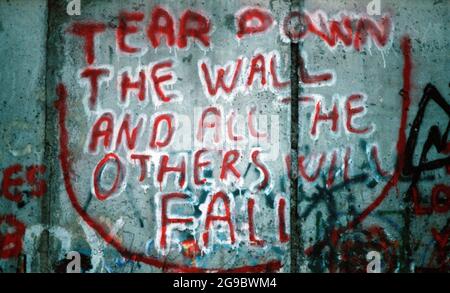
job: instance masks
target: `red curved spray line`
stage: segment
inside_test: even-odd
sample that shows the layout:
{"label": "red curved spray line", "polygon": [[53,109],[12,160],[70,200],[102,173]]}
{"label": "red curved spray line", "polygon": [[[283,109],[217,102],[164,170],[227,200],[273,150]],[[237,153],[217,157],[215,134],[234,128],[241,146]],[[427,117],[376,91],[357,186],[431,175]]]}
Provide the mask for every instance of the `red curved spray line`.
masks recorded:
{"label": "red curved spray line", "polygon": [[203,272],[228,272],[232,273],[247,272],[274,272],[279,270],[282,266],[281,262],[277,260],[268,261],[268,262],[252,266],[245,266],[229,269],[202,268],[176,264],[159,260],[142,254],[130,251],[123,247],[118,239],[117,239],[106,230],[103,225],[96,222],[91,216],[87,214],[78,201],[78,198],[72,186],[70,175],[71,166],[69,144],[68,131],[65,125],[67,114],[67,99],[68,95],[66,87],[62,83],[57,85],[56,92],[58,99],[54,104],[58,112],[58,118],[60,137],[59,141],[60,145],[60,151],[59,158],[63,174],[64,183],[70,202],[82,219],[102,237],[106,242],[110,244],[124,257],[133,261],[141,262],[165,270],[176,272],[188,272],[192,273]]}
{"label": "red curved spray line", "polygon": [[[406,128],[409,109],[411,101],[410,93],[411,91],[411,72],[412,68],[411,43],[409,36],[403,36],[401,40],[401,51],[402,49],[404,63],[402,75],[403,76],[402,103],[400,124],[398,132],[398,137],[396,147],[397,157],[395,170],[391,177],[375,200],[360,214],[344,228],[336,229],[332,232],[334,241],[337,241],[338,237],[343,233],[354,228],[359,224],[383,202],[388,195],[391,188],[395,187],[398,183],[404,164],[404,154],[406,142]],[[310,255],[313,251],[315,247],[323,247],[326,243],[322,241],[314,245],[305,249],[305,254]]]}
{"label": "red curved spray line", "polygon": [[411,101],[410,95],[411,87],[411,71],[412,67],[411,52],[411,41],[409,37],[406,36],[401,39],[401,48],[404,59],[403,75],[402,108],[400,124],[398,134],[398,138],[396,146],[397,154],[397,158],[396,167],[392,176],[379,195],[372,204],[367,207],[359,216],[348,225],[348,229],[352,229],[356,225],[362,222],[374,209],[378,207],[387,196],[390,189],[397,185],[404,165],[404,154],[406,142],[406,128],[409,108]]}

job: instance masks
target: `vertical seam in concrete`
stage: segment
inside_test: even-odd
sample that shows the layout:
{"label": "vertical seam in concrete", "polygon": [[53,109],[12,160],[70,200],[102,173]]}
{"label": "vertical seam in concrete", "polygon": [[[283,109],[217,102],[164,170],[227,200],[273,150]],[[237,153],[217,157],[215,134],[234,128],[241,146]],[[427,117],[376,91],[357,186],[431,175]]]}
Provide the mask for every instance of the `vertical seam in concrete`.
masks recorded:
{"label": "vertical seam in concrete", "polygon": [[[301,91],[299,80],[299,74],[298,70],[299,66],[300,48],[300,42],[290,42],[291,59],[291,70],[290,74],[291,88],[291,101],[290,106],[291,117],[290,130],[290,266],[291,273],[299,272],[299,252],[303,251],[301,243],[301,228],[299,224],[299,220],[297,208],[299,203],[298,196],[298,156],[299,134],[299,95]],[[290,10],[295,9],[302,9],[304,0],[291,0],[291,5]]]}
{"label": "vertical seam in concrete", "polygon": [[[44,113],[45,116],[44,121],[44,161],[47,168],[47,182],[48,184],[53,177],[48,163],[50,159],[49,156],[51,154],[50,145],[48,134],[49,104],[49,93],[48,86],[49,78],[48,80],[49,59],[48,55],[49,51],[50,33],[50,0],[47,0],[46,7],[47,11],[46,16],[46,23],[47,21],[46,30],[45,53],[45,73],[44,77],[45,81],[45,93],[46,95]],[[51,214],[51,191],[50,188],[42,199],[41,206],[41,222],[44,227],[39,243],[40,261],[39,263],[41,272],[50,272],[49,257],[49,252],[50,242],[48,230],[50,226]]]}

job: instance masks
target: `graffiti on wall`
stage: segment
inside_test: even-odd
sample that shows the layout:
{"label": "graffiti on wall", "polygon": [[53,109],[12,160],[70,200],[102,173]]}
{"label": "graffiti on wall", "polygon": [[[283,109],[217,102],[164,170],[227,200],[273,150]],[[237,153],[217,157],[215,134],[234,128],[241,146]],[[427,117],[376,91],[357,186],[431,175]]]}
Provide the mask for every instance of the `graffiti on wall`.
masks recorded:
{"label": "graffiti on wall", "polygon": [[[297,238],[302,244],[303,271],[339,272],[366,271],[368,253],[373,250],[382,254],[384,271],[395,272],[416,263],[416,270],[448,270],[448,251],[450,198],[448,180],[450,159],[448,155],[449,105],[440,89],[430,83],[424,86],[422,99],[412,96],[421,85],[414,84],[415,58],[410,37],[406,34],[398,40],[394,38],[396,21],[390,12],[376,17],[345,11],[332,15],[320,10],[296,9],[279,14],[258,6],[247,6],[234,9],[231,42],[246,49],[225,59],[215,56],[225,41],[216,32],[219,24],[209,11],[186,7],[177,14],[168,6],[154,5],[147,11],[134,8],[117,10],[111,22],[96,19],[72,20],[61,25],[63,48],[73,53],[54,87],[57,132],[54,142],[58,150],[57,162],[64,190],[90,248],[87,270],[118,271],[126,265],[145,264],[163,271],[206,272],[224,271],[245,272],[286,271],[291,239],[289,209],[297,208],[301,231]],[[394,70],[402,88],[390,89],[388,98],[396,107],[396,117],[390,121],[375,118],[374,96],[341,78],[331,63],[317,69],[307,42],[315,42],[332,53],[342,49],[347,55],[360,56],[377,49],[383,57],[383,68],[390,67],[383,55],[397,49],[401,66]],[[3,169],[2,197],[18,204],[47,196],[46,165],[15,165]],[[6,259],[20,256],[25,242],[49,227],[38,225],[28,227],[12,214],[5,214],[0,220],[12,233],[2,231],[0,235],[0,257]],[[288,120],[290,104],[298,98],[300,139],[297,163],[292,164]],[[289,180],[293,164],[299,180],[299,207],[290,207]],[[52,233],[64,244],[60,258],[70,251],[74,240],[64,227],[54,227]],[[293,85],[289,47],[298,43],[301,49],[296,70],[300,84]],[[412,228],[422,218],[428,223],[423,230],[433,241],[429,244],[418,244]],[[269,37],[280,40],[280,45],[265,47],[251,43]],[[120,255],[113,266],[104,254],[110,246]],[[378,138],[384,135],[391,138],[391,149],[385,149]],[[397,207],[389,210],[383,204],[397,197]],[[418,248],[426,245],[425,256],[417,262]],[[299,97],[291,97],[292,86],[302,89]],[[268,95],[271,102],[258,102],[260,95]],[[437,124],[433,124],[433,115],[440,115]],[[37,253],[35,247],[26,249],[28,253]],[[388,133],[383,125],[392,123]],[[345,92],[336,91],[343,83]],[[329,141],[329,147],[319,147]]]}

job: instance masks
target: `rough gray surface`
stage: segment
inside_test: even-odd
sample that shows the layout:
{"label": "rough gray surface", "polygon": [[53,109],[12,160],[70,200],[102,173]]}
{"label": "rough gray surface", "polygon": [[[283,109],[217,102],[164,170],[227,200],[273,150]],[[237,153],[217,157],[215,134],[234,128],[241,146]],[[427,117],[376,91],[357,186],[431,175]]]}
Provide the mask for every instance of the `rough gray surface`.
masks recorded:
{"label": "rough gray surface", "polygon": [[[286,234],[290,233],[289,209],[290,195],[288,170],[291,148],[290,87],[274,88],[269,61],[276,56],[278,80],[292,80],[291,44],[283,31],[284,18],[292,11],[306,11],[311,18],[310,32],[298,45],[305,64],[301,67],[299,91],[299,177],[297,218],[300,234],[289,238],[301,247],[298,264],[292,267],[300,272],[327,272],[366,271],[367,252],[380,252],[382,272],[448,270],[449,209],[450,205],[448,162],[449,82],[449,1],[381,1],[381,15],[367,16],[366,1],[301,1],[295,4],[280,0],[264,1],[82,1],[81,16],[67,16],[65,1],[0,1],[0,57],[1,157],[2,183],[9,167],[20,164],[23,170],[12,176],[26,178],[26,168],[32,165],[44,165],[47,191],[43,196],[30,196],[31,185],[26,182],[18,188],[24,191],[23,200],[13,201],[5,194],[16,187],[2,184],[0,216],[12,215],[27,227],[21,238],[24,246],[12,255],[7,253],[7,234],[13,231],[5,222],[0,228],[0,268],[4,271],[65,271],[66,253],[77,251],[83,255],[83,269],[92,272],[153,272],[202,270],[291,271],[292,246],[280,234],[280,199],[286,199]],[[177,37],[180,17],[186,9],[200,12],[211,21],[210,47],[188,38],[188,48],[167,47],[165,37],[158,48],[152,48],[146,33],[152,11],[159,3],[174,16]],[[208,97],[200,63],[206,59],[210,69],[229,64],[232,73],[238,58],[243,58],[241,76],[234,94]],[[217,107],[222,115],[222,138],[228,137],[227,122],[233,110],[239,117],[233,130],[249,141],[239,144],[228,141],[213,145],[213,129],[207,129],[205,144],[195,142],[202,113],[207,107]],[[272,15],[274,23],[267,32],[237,38],[236,16],[247,7],[260,7]],[[349,17],[353,31],[351,45],[330,45],[311,31],[312,24],[321,32],[320,15],[324,23]],[[143,12],[144,20],[129,23],[138,27],[138,32],[127,37],[126,43],[143,49],[141,54],[121,54],[116,42],[120,11]],[[161,102],[152,83],[151,72],[157,62],[172,60],[175,85],[164,85],[164,91],[172,91],[181,98],[177,101]],[[171,145],[158,150],[149,147],[154,117],[171,112],[177,121]],[[166,250],[161,247],[161,198],[171,192],[183,192],[187,198],[168,208],[169,218],[193,217],[193,224],[169,225]],[[95,63],[87,65],[83,39],[70,32],[74,23],[98,22],[106,25],[106,31],[95,38]],[[128,70],[133,80],[141,67],[146,71],[147,92],[144,103],[132,92],[127,103],[120,102],[120,81],[123,72]],[[92,128],[105,111],[114,115],[114,130],[111,148],[104,148],[101,138],[97,153],[89,150]],[[418,128],[418,137],[411,161],[417,166],[429,133],[436,125],[441,132],[421,163],[440,160],[426,171],[421,167],[410,169],[407,142]],[[167,183],[160,184],[157,180],[162,155],[169,155],[171,166],[186,158],[186,185],[180,188],[174,174],[167,176]],[[89,107],[90,85],[79,74],[88,67],[109,69],[112,78],[99,84],[96,107]],[[104,201],[95,189],[93,181],[100,180],[100,190],[108,190],[114,183],[117,168],[111,162],[95,177],[95,168],[108,152],[120,157],[122,174],[117,189]],[[135,149],[115,144],[124,113],[129,113],[131,128],[144,118]],[[208,214],[208,205],[218,190],[227,193],[235,241],[231,240],[230,227],[226,221],[218,221],[206,229],[208,215],[226,215],[225,204],[219,198],[212,212]],[[219,179],[224,152],[238,150],[241,157],[236,166],[241,176],[241,181]],[[204,173],[213,183],[198,187],[194,181],[194,154],[203,147],[210,151],[201,158],[212,162]],[[253,56],[264,54],[267,86],[260,87],[261,76],[256,72],[252,88],[246,86]],[[391,23],[385,44],[375,44],[372,23],[381,21],[384,15]],[[270,176],[269,185],[259,191],[255,186],[262,181],[261,167],[251,161],[254,150],[262,151],[259,159],[267,168]],[[256,128],[270,133],[270,139],[253,137],[249,130],[248,111],[255,106]],[[151,155],[150,171],[139,181],[141,169],[132,154]],[[334,132],[331,120],[318,122],[313,133],[315,116],[333,111],[334,105],[338,115]],[[368,19],[361,31],[371,33],[359,49],[355,44],[357,28],[363,19]],[[253,225],[257,238],[265,242],[261,245],[250,238],[249,203],[255,201]],[[319,74],[332,73],[333,81],[305,84],[306,73],[313,78]],[[355,98],[350,107],[363,106],[349,123],[346,103],[352,94]],[[56,87],[63,83],[68,93],[67,101],[56,95]],[[352,133],[349,125],[361,130],[368,127],[366,134]],[[410,53],[412,70],[408,75],[407,64]],[[424,109],[423,120],[413,122]],[[205,243],[204,232],[209,230],[209,242]],[[428,103],[421,102],[423,97],[434,98]],[[404,88],[410,75],[410,91]],[[64,129],[69,135],[65,144]],[[420,203],[413,200],[419,193]],[[410,107],[401,108],[409,101]]]}

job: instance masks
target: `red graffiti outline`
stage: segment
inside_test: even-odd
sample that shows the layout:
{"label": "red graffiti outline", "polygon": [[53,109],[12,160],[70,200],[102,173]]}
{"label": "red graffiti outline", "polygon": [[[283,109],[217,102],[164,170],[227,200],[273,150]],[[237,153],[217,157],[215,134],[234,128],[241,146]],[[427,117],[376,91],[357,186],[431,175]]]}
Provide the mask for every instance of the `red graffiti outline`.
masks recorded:
{"label": "red graffiti outline", "polygon": [[68,95],[66,87],[62,83],[57,85],[56,92],[58,98],[53,105],[57,108],[58,115],[60,152],[59,157],[63,175],[64,183],[70,202],[76,211],[86,223],[98,233],[105,241],[113,246],[123,257],[131,260],[140,262],[160,268],[164,271],[200,273],[201,272],[220,272],[239,273],[246,272],[250,273],[267,272],[277,272],[282,266],[281,261],[277,260],[273,260],[256,265],[248,266],[242,266],[230,269],[210,268],[202,268],[178,264],[169,262],[135,252],[129,250],[122,246],[121,242],[109,233],[102,224],[99,223],[88,214],[85,211],[80,204],[77,196],[72,184],[71,179],[72,167],[70,158],[69,141],[69,135],[65,124],[68,111],[67,106],[67,99]]}
{"label": "red graffiti outline", "polygon": [[[347,231],[355,228],[359,224],[363,222],[387,197],[390,190],[397,185],[400,178],[404,163],[404,155],[406,143],[406,130],[408,114],[411,101],[410,93],[411,91],[411,72],[412,68],[411,43],[409,36],[403,36],[401,40],[401,46],[404,62],[403,70],[402,74],[403,78],[402,101],[400,124],[398,132],[398,137],[396,145],[397,156],[396,167],[391,177],[374,201],[352,221],[344,228],[334,229],[331,234],[336,238]],[[309,255],[313,252],[314,248],[322,248],[327,244],[323,241],[321,241],[305,249],[305,254]]]}
{"label": "red graffiti outline", "polygon": [[[107,232],[105,228],[88,215],[83,209],[79,202],[72,185],[70,175],[71,171],[70,152],[68,145],[68,132],[65,125],[67,113],[67,90],[63,84],[59,84],[56,90],[58,98],[55,102],[55,106],[58,111],[60,138],[60,153],[59,158],[63,174],[65,187],[72,205],[85,222],[96,231],[103,239],[114,247],[122,256],[131,260],[145,263],[162,269],[178,272],[256,272],[277,271],[282,267],[281,261],[275,260],[253,266],[243,266],[231,269],[211,269],[187,266],[163,261],[145,255],[130,251],[122,246],[120,242]],[[403,168],[404,160],[404,151],[406,143],[406,128],[409,109],[411,101],[410,95],[411,87],[411,71],[412,67],[411,52],[411,41],[408,36],[404,36],[401,41],[401,47],[404,59],[403,76],[403,91],[401,117],[396,147],[397,153],[397,160],[396,167],[393,174],[380,193],[376,198],[366,209],[344,228],[335,229],[332,234],[338,236],[345,232],[354,228],[359,224],[381,204],[387,197],[390,190],[397,185]],[[323,241],[306,249],[305,252],[308,255],[312,253],[314,247],[326,245]]]}

